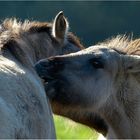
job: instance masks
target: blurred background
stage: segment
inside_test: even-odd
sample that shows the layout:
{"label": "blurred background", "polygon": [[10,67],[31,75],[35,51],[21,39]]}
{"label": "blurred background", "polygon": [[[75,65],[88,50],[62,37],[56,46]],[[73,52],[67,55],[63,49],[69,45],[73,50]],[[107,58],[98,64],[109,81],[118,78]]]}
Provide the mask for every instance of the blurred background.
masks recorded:
{"label": "blurred background", "polygon": [[[0,19],[1,21],[9,17],[15,17],[22,20],[26,19],[42,21],[52,21],[55,16],[59,11],[63,10],[66,17],[67,17],[70,24],[70,31],[74,32],[81,40],[85,46],[89,46],[95,44],[100,41],[106,40],[106,39],[119,34],[133,34],[134,38],[140,37],[140,1],[123,1],[125,2],[117,1],[107,1],[109,2],[103,1],[47,1],[14,1],[16,2],[8,1],[0,1]],[[62,118],[55,116],[55,122],[57,133],[57,138],[61,139],[68,138],[73,139],[71,138],[76,138],[83,139],[81,138],[92,139],[96,139],[98,134],[92,130],[83,126]]]}
{"label": "blurred background", "polygon": [[0,19],[2,20],[8,17],[16,17],[23,20],[26,19],[44,21],[52,21],[55,16],[59,11],[63,10],[65,15],[68,19],[70,23],[70,31],[75,32],[75,33],[83,42],[86,46],[89,46],[98,42],[106,39],[112,36],[115,36],[119,34],[126,34],[124,33],[131,34],[133,31],[134,37],[139,37],[140,25],[140,1],[125,1],[123,2],[119,1],[115,2],[111,1],[108,2],[104,1],[53,1],[14,1],[16,2],[9,1],[3,2],[1,0],[0,5]]}

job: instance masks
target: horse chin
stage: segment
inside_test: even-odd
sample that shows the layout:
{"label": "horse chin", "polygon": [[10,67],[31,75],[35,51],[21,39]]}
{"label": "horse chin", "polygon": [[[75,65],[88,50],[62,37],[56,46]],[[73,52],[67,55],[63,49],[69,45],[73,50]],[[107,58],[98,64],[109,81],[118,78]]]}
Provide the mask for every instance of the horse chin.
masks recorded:
{"label": "horse chin", "polygon": [[45,84],[45,88],[46,94],[49,98],[51,102],[60,104],[64,105],[68,106],[67,105],[71,104],[71,100],[69,95],[67,82],[63,79],[58,79],[56,80],[57,79],[50,81],[46,83]]}
{"label": "horse chin", "polygon": [[44,85],[46,94],[49,99],[53,99],[57,93],[56,88],[55,90],[55,85],[57,82],[57,80],[53,80],[53,81],[46,82],[45,80]]}
{"label": "horse chin", "polygon": [[76,107],[81,108],[82,105],[83,109],[86,105],[85,104],[85,98],[82,96],[80,96],[82,98],[79,98],[79,94],[80,93],[76,93],[72,88],[71,90],[71,84],[66,80],[68,79],[60,78],[59,79],[55,80],[57,79],[49,81],[44,84],[45,86],[46,95],[47,95],[50,100],[51,103],[56,103],[62,105],[66,107]]}

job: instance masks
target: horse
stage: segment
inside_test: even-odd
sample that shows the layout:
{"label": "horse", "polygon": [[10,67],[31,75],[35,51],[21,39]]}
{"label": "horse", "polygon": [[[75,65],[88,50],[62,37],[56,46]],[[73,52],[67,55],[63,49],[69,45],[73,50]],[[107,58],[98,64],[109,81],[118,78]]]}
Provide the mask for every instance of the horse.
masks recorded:
{"label": "horse", "polygon": [[64,112],[69,114],[73,114],[73,112],[77,112],[76,115],[84,118],[89,112],[98,114],[103,119],[105,124],[107,127],[107,133],[106,138],[111,139],[131,139],[140,138],[140,97],[140,39],[133,39],[126,36],[118,36],[77,52],[65,55],[60,56],[56,56],[41,60],[36,64],[35,68],[38,73],[45,81],[45,87],[46,93],[50,100],[53,110]]}
{"label": "horse", "polygon": [[74,34],[68,31],[69,27],[68,20],[64,16],[63,12],[59,12],[56,16],[53,22],[41,22],[25,20],[24,22],[19,21],[16,19],[6,19],[1,23],[0,28],[0,117],[0,138],[4,139],[27,138],[31,139],[36,138],[54,139],[56,137],[51,107],[45,92],[42,82],[37,74],[34,69],[34,64],[39,60],[51,56],[65,54],[72,52],[75,52],[82,49],[83,46],[78,39]]}

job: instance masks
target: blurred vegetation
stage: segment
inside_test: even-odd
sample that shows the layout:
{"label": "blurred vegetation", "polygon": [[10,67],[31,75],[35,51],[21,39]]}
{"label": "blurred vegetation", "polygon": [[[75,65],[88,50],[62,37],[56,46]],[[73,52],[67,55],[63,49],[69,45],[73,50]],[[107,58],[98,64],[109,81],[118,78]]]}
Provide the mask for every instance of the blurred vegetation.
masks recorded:
{"label": "blurred vegetation", "polygon": [[58,139],[97,139],[98,135],[95,131],[83,125],[81,125],[70,120],[56,115],[54,117],[56,130],[57,138]]}
{"label": "blurred vegetation", "polygon": [[50,21],[53,19],[57,12],[63,10],[70,23],[71,31],[75,32],[81,39],[84,43],[87,46],[91,45],[115,35],[120,34],[130,33],[134,32],[134,37],[139,37],[140,27],[140,17],[139,19],[140,11],[140,1],[107,1],[109,2],[101,1],[12,1],[0,1],[0,19],[3,19],[7,17],[16,17],[20,19],[29,19],[43,21]]}

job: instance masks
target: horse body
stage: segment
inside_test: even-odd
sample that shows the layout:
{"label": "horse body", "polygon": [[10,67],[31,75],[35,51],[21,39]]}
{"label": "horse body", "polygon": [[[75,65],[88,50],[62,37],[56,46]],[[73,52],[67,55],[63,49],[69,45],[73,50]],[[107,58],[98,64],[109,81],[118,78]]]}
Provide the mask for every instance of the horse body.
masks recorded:
{"label": "horse body", "polygon": [[0,94],[1,92],[0,100],[0,109],[1,115],[0,122],[1,126],[0,131],[0,137],[3,138],[55,138],[55,132],[53,124],[52,116],[49,104],[44,93],[43,89],[42,84],[35,73],[34,74],[29,70],[25,68],[15,60],[13,61],[12,61],[1,56],[0,61]]}
{"label": "horse body", "polygon": [[[46,92],[52,104],[53,110],[58,110],[63,113],[65,111],[69,114],[75,112],[84,118],[89,112],[97,114],[102,118],[107,126],[107,138],[123,139],[128,138],[126,139],[140,138],[140,118],[139,120],[140,112],[140,93],[139,95],[140,87],[139,73],[140,71],[140,52],[139,54],[140,40],[129,40],[124,38],[116,37],[115,39],[93,46],[81,51],[62,56],[56,56],[49,59],[42,60],[36,64],[36,69],[40,76],[47,81],[46,86]],[[43,66],[46,65],[46,67]]]}
{"label": "horse body", "polygon": [[[5,20],[1,26],[0,37],[0,46],[1,50],[0,61],[0,115],[1,113],[0,122],[0,138],[48,138],[55,139],[55,132],[53,120],[52,113],[49,102],[47,98],[44,90],[43,85],[40,79],[36,73],[33,67],[36,62],[40,59],[58,54],[73,52],[79,50],[82,46],[79,42],[74,35],[67,33],[68,24],[62,12],[57,15],[53,24],[36,22],[31,22],[27,21],[23,23],[17,22],[14,18],[14,20]],[[57,35],[53,36],[52,34],[52,30],[58,34],[58,31],[60,36]],[[61,28],[61,31],[58,29]]]}

